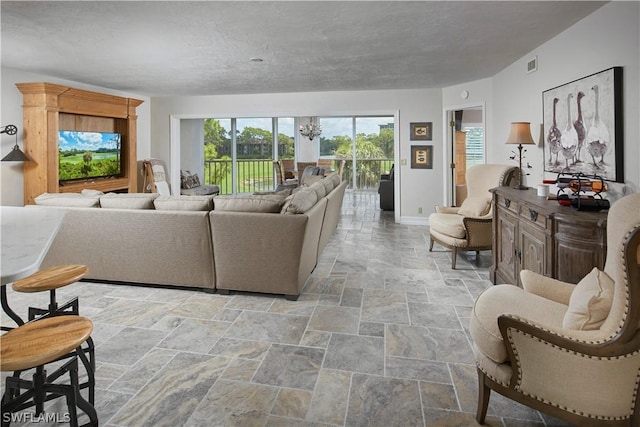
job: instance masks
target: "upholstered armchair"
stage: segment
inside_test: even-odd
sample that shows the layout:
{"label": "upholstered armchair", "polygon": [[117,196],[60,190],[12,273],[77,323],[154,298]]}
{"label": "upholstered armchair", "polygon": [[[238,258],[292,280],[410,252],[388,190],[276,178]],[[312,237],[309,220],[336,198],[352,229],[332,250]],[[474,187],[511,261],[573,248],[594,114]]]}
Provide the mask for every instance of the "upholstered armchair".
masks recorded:
{"label": "upholstered armchair", "polygon": [[607,256],[603,272],[595,268],[576,285],[565,283],[523,269],[521,276],[523,288],[510,285],[498,285],[485,290],[477,299],[472,312],[470,327],[479,380],[477,419],[482,425],[487,412],[491,390],[524,404],[579,426],[640,426],[639,386],[640,378],[640,194],[631,194],[615,202],[607,214]]}
{"label": "upholstered armchair", "polygon": [[510,184],[512,179],[517,176],[518,169],[512,166],[492,164],[481,164],[469,168],[466,173],[467,191],[467,196],[459,207],[452,207],[436,206],[436,213],[431,214],[429,218],[430,236],[429,252],[433,250],[434,241],[452,250],[452,269],[456,269],[456,258],[459,250],[470,251],[490,250],[492,246],[492,195],[489,190],[495,187]]}

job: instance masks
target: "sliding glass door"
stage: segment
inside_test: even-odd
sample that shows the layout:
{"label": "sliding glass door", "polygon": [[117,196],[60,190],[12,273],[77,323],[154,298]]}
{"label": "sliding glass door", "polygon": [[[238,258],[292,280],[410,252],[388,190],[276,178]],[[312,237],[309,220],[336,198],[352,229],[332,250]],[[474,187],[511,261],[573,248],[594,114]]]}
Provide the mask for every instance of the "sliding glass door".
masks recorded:
{"label": "sliding glass door", "polygon": [[343,179],[349,182],[348,188],[363,190],[377,190],[381,173],[387,173],[393,164],[394,152],[394,116],[353,116],[349,117],[320,117],[320,123],[324,129],[320,139],[320,158],[332,158],[337,165],[342,159],[346,161]]}

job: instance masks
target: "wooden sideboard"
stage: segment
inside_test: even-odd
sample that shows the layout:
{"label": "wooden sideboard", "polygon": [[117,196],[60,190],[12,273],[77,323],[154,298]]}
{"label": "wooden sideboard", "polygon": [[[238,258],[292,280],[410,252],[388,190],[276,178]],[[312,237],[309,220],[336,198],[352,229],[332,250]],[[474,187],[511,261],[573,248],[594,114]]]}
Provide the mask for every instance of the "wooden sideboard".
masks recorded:
{"label": "wooden sideboard", "polygon": [[606,227],[607,211],[595,212],[578,211],[571,207],[559,205],[556,201],[537,196],[535,189],[519,190],[508,187],[492,188],[494,206],[493,223],[493,264],[489,275],[494,284],[505,283],[521,286],[520,279],[520,270],[527,269],[569,283],[576,283],[592,270],[594,266],[603,269],[606,256]]}

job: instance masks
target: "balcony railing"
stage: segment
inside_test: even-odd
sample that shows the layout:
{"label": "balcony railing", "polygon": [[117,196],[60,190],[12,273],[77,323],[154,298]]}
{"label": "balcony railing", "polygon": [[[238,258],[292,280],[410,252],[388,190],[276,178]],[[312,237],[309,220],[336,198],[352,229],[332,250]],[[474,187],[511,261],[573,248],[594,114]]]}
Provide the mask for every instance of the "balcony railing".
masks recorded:
{"label": "balcony railing", "polygon": [[[269,191],[275,188],[273,165],[272,160],[256,159],[239,159],[237,163],[238,190],[234,193],[249,193],[257,191]],[[381,174],[388,173],[393,163],[393,159],[363,159],[357,160],[356,189],[369,190],[377,189]],[[233,160],[227,159],[205,161],[204,184],[214,184],[220,186],[220,194],[233,194],[231,174]],[[349,183],[347,188],[353,188],[353,163],[351,159],[346,160],[342,178]],[[336,158],[333,162],[332,169],[337,171],[341,160]]]}

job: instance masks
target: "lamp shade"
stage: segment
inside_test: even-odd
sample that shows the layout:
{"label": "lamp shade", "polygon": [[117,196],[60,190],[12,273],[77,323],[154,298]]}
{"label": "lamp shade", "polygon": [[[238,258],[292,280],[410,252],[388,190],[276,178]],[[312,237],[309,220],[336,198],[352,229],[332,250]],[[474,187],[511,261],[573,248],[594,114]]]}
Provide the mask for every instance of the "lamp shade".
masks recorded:
{"label": "lamp shade", "polygon": [[16,161],[25,162],[31,160],[27,157],[25,153],[21,151],[18,145],[16,144],[10,152],[4,157],[3,157],[0,161],[4,162],[7,161]]}
{"label": "lamp shade", "polygon": [[531,134],[530,126],[530,122],[512,122],[509,136],[505,144],[535,144]]}

